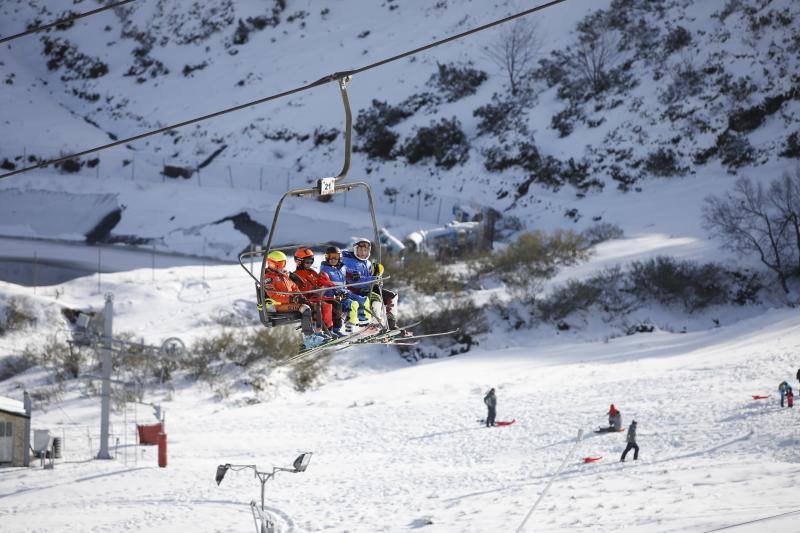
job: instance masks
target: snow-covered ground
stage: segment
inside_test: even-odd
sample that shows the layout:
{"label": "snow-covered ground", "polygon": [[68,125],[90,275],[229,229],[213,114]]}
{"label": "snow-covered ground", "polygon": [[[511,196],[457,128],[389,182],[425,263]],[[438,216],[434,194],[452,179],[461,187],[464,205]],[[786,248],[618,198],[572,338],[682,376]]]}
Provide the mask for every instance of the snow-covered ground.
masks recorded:
{"label": "snow-covered ground", "polygon": [[[545,332],[487,339],[486,346],[452,358],[409,365],[390,349],[362,348],[336,353],[319,389],[297,394],[287,377],[293,369],[256,368],[269,384],[266,402],[249,405],[244,392],[234,388],[228,398],[220,398],[208,384],[179,380],[173,393],[151,389],[144,400],[165,406],[169,439],[169,467],[158,469],[154,449],[133,450],[133,424],[153,421],[149,407],[119,409],[112,418],[114,435],[121,438],[115,461],[90,461],[97,448],[99,399],[82,396],[75,382],[68,386],[61,401],[34,412],[34,428],[49,428],[66,436],[65,457],[52,471],[35,468],[0,470],[0,517],[4,531],[243,531],[252,526],[247,503],[259,497],[259,485],[249,472],[230,472],[218,488],[214,482],[215,467],[222,463],[288,466],[299,452],[314,452],[308,472],[280,475],[268,484],[267,503],[286,531],[400,531],[421,528],[432,531],[514,531],[571,447],[579,428],[588,434],[529,521],[526,531],[700,531],[795,510],[800,438],[796,411],[778,408],[776,383],[792,378],[800,360],[800,319],[794,309],[771,309],[747,318],[721,315],[722,327],[679,333],[661,331],[592,342]],[[236,265],[198,267],[175,267],[153,274],[147,269],[104,275],[104,289],[115,293],[115,330],[129,332],[155,343],[168,336],[181,335],[187,343],[220,327],[213,320],[214,314],[238,305],[252,306],[249,279]],[[610,402],[621,408],[626,426],[633,418],[639,422],[640,460],[619,464],[626,434],[596,435],[591,430],[603,423]],[[102,306],[91,276],[62,284],[57,304]],[[574,272],[630,255],[638,245],[645,255],[654,241],[632,239],[612,244]],[[477,421],[485,416],[481,398],[490,386],[498,390],[500,419],[517,419],[512,427],[485,429]],[[0,395],[18,397],[22,387],[42,384],[43,372],[33,369],[0,385]],[[2,284],[4,296],[26,296],[38,305],[56,304],[53,293]],[[797,516],[757,524],[736,531],[794,531]],[[26,332],[0,337],[0,351],[7,353],[26,342]],[[588,456],[604,458],[593,464],[581,463]],[[771,395],[767,401],[750,400],[756,394]]]}

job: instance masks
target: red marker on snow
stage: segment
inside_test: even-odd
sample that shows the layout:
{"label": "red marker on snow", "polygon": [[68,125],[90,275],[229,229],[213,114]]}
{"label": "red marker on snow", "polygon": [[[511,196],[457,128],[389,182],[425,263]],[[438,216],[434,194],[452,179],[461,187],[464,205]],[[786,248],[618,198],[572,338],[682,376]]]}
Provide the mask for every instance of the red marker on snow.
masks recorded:
{"label": "red marker on snow", "polygon": [[602,459],[602,456],[598,457],[587,457],[583,458],[583,463],[590,463],[598,461]]}
{"label": "red marker on snow", "polygon": [[756,395],[752,395],[752,399],[754,400],[758,400],[767,399],[770,397],[768,396]]}

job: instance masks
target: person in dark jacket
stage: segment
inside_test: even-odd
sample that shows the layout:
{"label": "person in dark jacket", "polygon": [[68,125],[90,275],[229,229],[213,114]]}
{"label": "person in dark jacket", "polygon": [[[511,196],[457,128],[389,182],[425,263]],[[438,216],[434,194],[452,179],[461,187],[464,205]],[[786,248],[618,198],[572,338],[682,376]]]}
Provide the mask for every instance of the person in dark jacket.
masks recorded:
{"label": "person in dark jacket", "polygon": [[627,445],[621,457],[620,462],[624,462],[627,454],[632,448],[634,451],[634,460],[638,460],[639,447],[636,441],[636,435],[637,423],[634,419],[630,425],[627,432]]}
{"label": "person in dark jacket", "polygon": [[791,387],[785,380],[779,384],[778,390],[780,395],[780,403],[781,407],[784,407],[785,401],[787,394],[791,389]]}
{"label": "person in dark jacket", "polygon": [[484,396],[484,402],[487,407],[488,411],[486,421],[486,427],[495,426],[496,408],[496,404],[497,402],[494,388],[491,388],[489,392]]}
{"label": "person in dark jacket", "polygon": [[798,369],[796,376],[796,377],[799,383],[800,381],[800,369]]}

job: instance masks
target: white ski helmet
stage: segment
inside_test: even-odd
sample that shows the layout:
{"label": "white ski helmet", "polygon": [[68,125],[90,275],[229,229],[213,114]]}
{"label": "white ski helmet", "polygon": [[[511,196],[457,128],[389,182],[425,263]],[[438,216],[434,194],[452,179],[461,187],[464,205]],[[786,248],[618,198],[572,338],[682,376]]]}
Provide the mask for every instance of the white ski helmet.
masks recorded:
{"label": "white ski helmet", "polygon": [[358,237],[353,239],[351,247],[354,255],[358,257],[357,249],[366,245],[367,249],[367,254],[366,258],[369,258],[371,251],[371,247],[372,245],[370,240],[362,237]]}

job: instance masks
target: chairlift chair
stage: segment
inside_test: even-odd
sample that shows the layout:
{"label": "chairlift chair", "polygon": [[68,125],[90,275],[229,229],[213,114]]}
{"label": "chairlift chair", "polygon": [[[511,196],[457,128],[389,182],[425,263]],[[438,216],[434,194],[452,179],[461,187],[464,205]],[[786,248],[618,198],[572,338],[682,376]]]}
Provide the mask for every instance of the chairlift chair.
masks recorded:
{"label": "chairlift chair", "polygon": [[[276,313],[263,283],[264,272],[267,268],[267,257],[270,252],[277,250],[285,251],[296,246],[272,247],[283,203],[288,198],[312,198],[325,197],[349,192],[354,189],[362,189],[366,192],[372,224],[374,248],[377,254],[377,261],[380,262],[381,247],[377,220],[371,188],[367,183],[362,181],[346,183],[342,183],[349,170],[352,144],[352,116],[347,91],[347,84],[350,80],[350,76],[338,76],[338,80],[345,113],[345,157],[342,169],[337,176],[321,178],[317,182],[315,187],[289,190],[281,198],[277,204],[266,247],[260,250],[246,251],[239,255],[239,264],[255,282],[257,304],[261,323],[268,328],[299,324],[301,320],[301,313]],[[261,255],[261,269],[257,278],[245,265],[244,261]],[[331,289],[323,288],[287,293],[272,290],[273,293],[294,295],[301,294],[317,294],[325,292]],[[347,286],[372,285],[376,281],[348,283]],[[308,245],[311,249],[322,247],[322,243],[315,245]]]}

